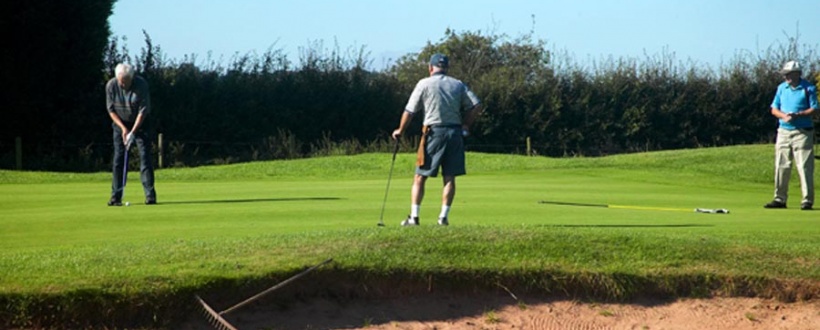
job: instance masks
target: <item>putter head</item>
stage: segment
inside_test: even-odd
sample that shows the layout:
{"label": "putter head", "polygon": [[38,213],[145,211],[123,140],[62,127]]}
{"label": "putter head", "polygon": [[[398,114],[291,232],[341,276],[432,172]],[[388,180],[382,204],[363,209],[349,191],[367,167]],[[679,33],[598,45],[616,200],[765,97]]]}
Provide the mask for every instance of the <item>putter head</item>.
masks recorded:
{"label": "putter head", "polygon": [[381,222],[377,224],[377,226],[382,227],[384,227],[385,226],[383,222]]}
{"label": "putter head", "polygon": [[723,214],[728,214],[730,213],[728,209],[709,209],[701,208],[697,208],[696,207],[695,212],[700,213],[704,213]]}

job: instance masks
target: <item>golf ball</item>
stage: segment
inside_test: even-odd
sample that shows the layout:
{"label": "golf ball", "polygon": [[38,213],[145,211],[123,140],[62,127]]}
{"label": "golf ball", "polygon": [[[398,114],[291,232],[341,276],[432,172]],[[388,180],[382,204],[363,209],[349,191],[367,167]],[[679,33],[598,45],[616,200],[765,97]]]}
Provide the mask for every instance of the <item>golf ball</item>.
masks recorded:
{"label": "golf ball", "polygon": [[130,202],[126,201],[125,204],[125,206],[130,206]]}

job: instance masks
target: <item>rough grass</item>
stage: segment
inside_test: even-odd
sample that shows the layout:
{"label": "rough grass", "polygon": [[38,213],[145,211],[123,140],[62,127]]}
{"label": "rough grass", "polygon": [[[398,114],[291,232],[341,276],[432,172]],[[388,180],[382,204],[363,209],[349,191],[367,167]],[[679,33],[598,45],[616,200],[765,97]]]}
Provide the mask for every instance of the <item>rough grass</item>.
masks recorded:
{"label": "rough grass", "polygon": [[[396,225],[406,215],[413,155],[401,154],[398,158],[385,214],[386,228],[376,228],[391,155],[375,154],[165,170],[157,171],[160,206],[104,207],[110,179],[109,173],[77,174],[0,171],[0,214],[3,224],[0,239],[0,323],[7,327],[169,327],[194,311],[191,296],[197,292],[212,301],[238,301],[329,257],[335,262],[267,299],[287,299],[294,296],[329,295],[339,298],[413,294],[436,290],[497,290],[611,300],[626,300],[641,296],[666,297],[723,295],[772,297],[787,301],[816,299],[820,292],[820,233],[815,214],[796,210],[764,210],[760,207],[771,198],[771,146],[742,146],[588,158],[557,159],[481,154],[468,154],[468,176],[459,179],[459,191],[449,227],[434,227],[439,185],[431,179],[420,228],[401,228]],[[539,204],[539,200],[691,209],[698,207],[731,209],[729,216],[658,210],[616,209]],[[140,195],[138,180],[132,178],[125,197]]]}

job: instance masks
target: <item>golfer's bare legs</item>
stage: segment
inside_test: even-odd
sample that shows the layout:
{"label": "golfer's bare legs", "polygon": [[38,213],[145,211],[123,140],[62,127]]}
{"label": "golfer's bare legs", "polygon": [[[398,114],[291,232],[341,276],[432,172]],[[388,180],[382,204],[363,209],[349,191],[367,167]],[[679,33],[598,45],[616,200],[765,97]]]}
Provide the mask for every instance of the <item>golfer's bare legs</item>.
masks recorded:
{"label": "golfer's bare legs", "polygon": [[413,185],[411,191],[411,201],[413,205],[421,205],[422,201],[424,197],[425,185],[427,177],[416,174],[414,177]]}
{"label": "golfer's bare legs", "polygon": [[451,206],[453,202],[456,191],[456,185],[455,176],[443,176],[442,205]]}

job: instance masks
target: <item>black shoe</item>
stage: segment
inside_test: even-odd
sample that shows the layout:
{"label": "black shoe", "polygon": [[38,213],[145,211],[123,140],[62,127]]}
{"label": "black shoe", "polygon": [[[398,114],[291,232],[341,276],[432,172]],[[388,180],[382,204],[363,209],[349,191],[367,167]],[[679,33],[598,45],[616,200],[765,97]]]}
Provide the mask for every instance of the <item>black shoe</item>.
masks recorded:
{"label": "black shoe", "polygon": [[408,215],[408,218],[405,220],[401,222],[401,226],[416,226],[420,225],[420,221],[418,217],[412,217]]}
{"label": "black shoe", "polygon": [[122,205],[121,201],[117,199],[112,197],[108,202],[107,205],[110,206],[122,206]]}
{"label": "black shoe", "polygon": [[811,203],[806,202],[801,204],[801,210],[812,210],[813,208],[813,204]]}
{"label": "black shoe", "polygon": [[147,205],[152,205],[157,204],[156,199],[151,197],[147,197],[149,198],[146,198],[145,203]]}
{"label": "black shoe", "polygon": [[448,218],[446,217],[440,217],[438,220],[438,224],[442,226],[448,226],[449,224]]}
{"label": "black shoe", "polygon": [[774,200],[764,205],[764,208],[774,209],[783,208],[787,208],[786,204],[778,200]]}

